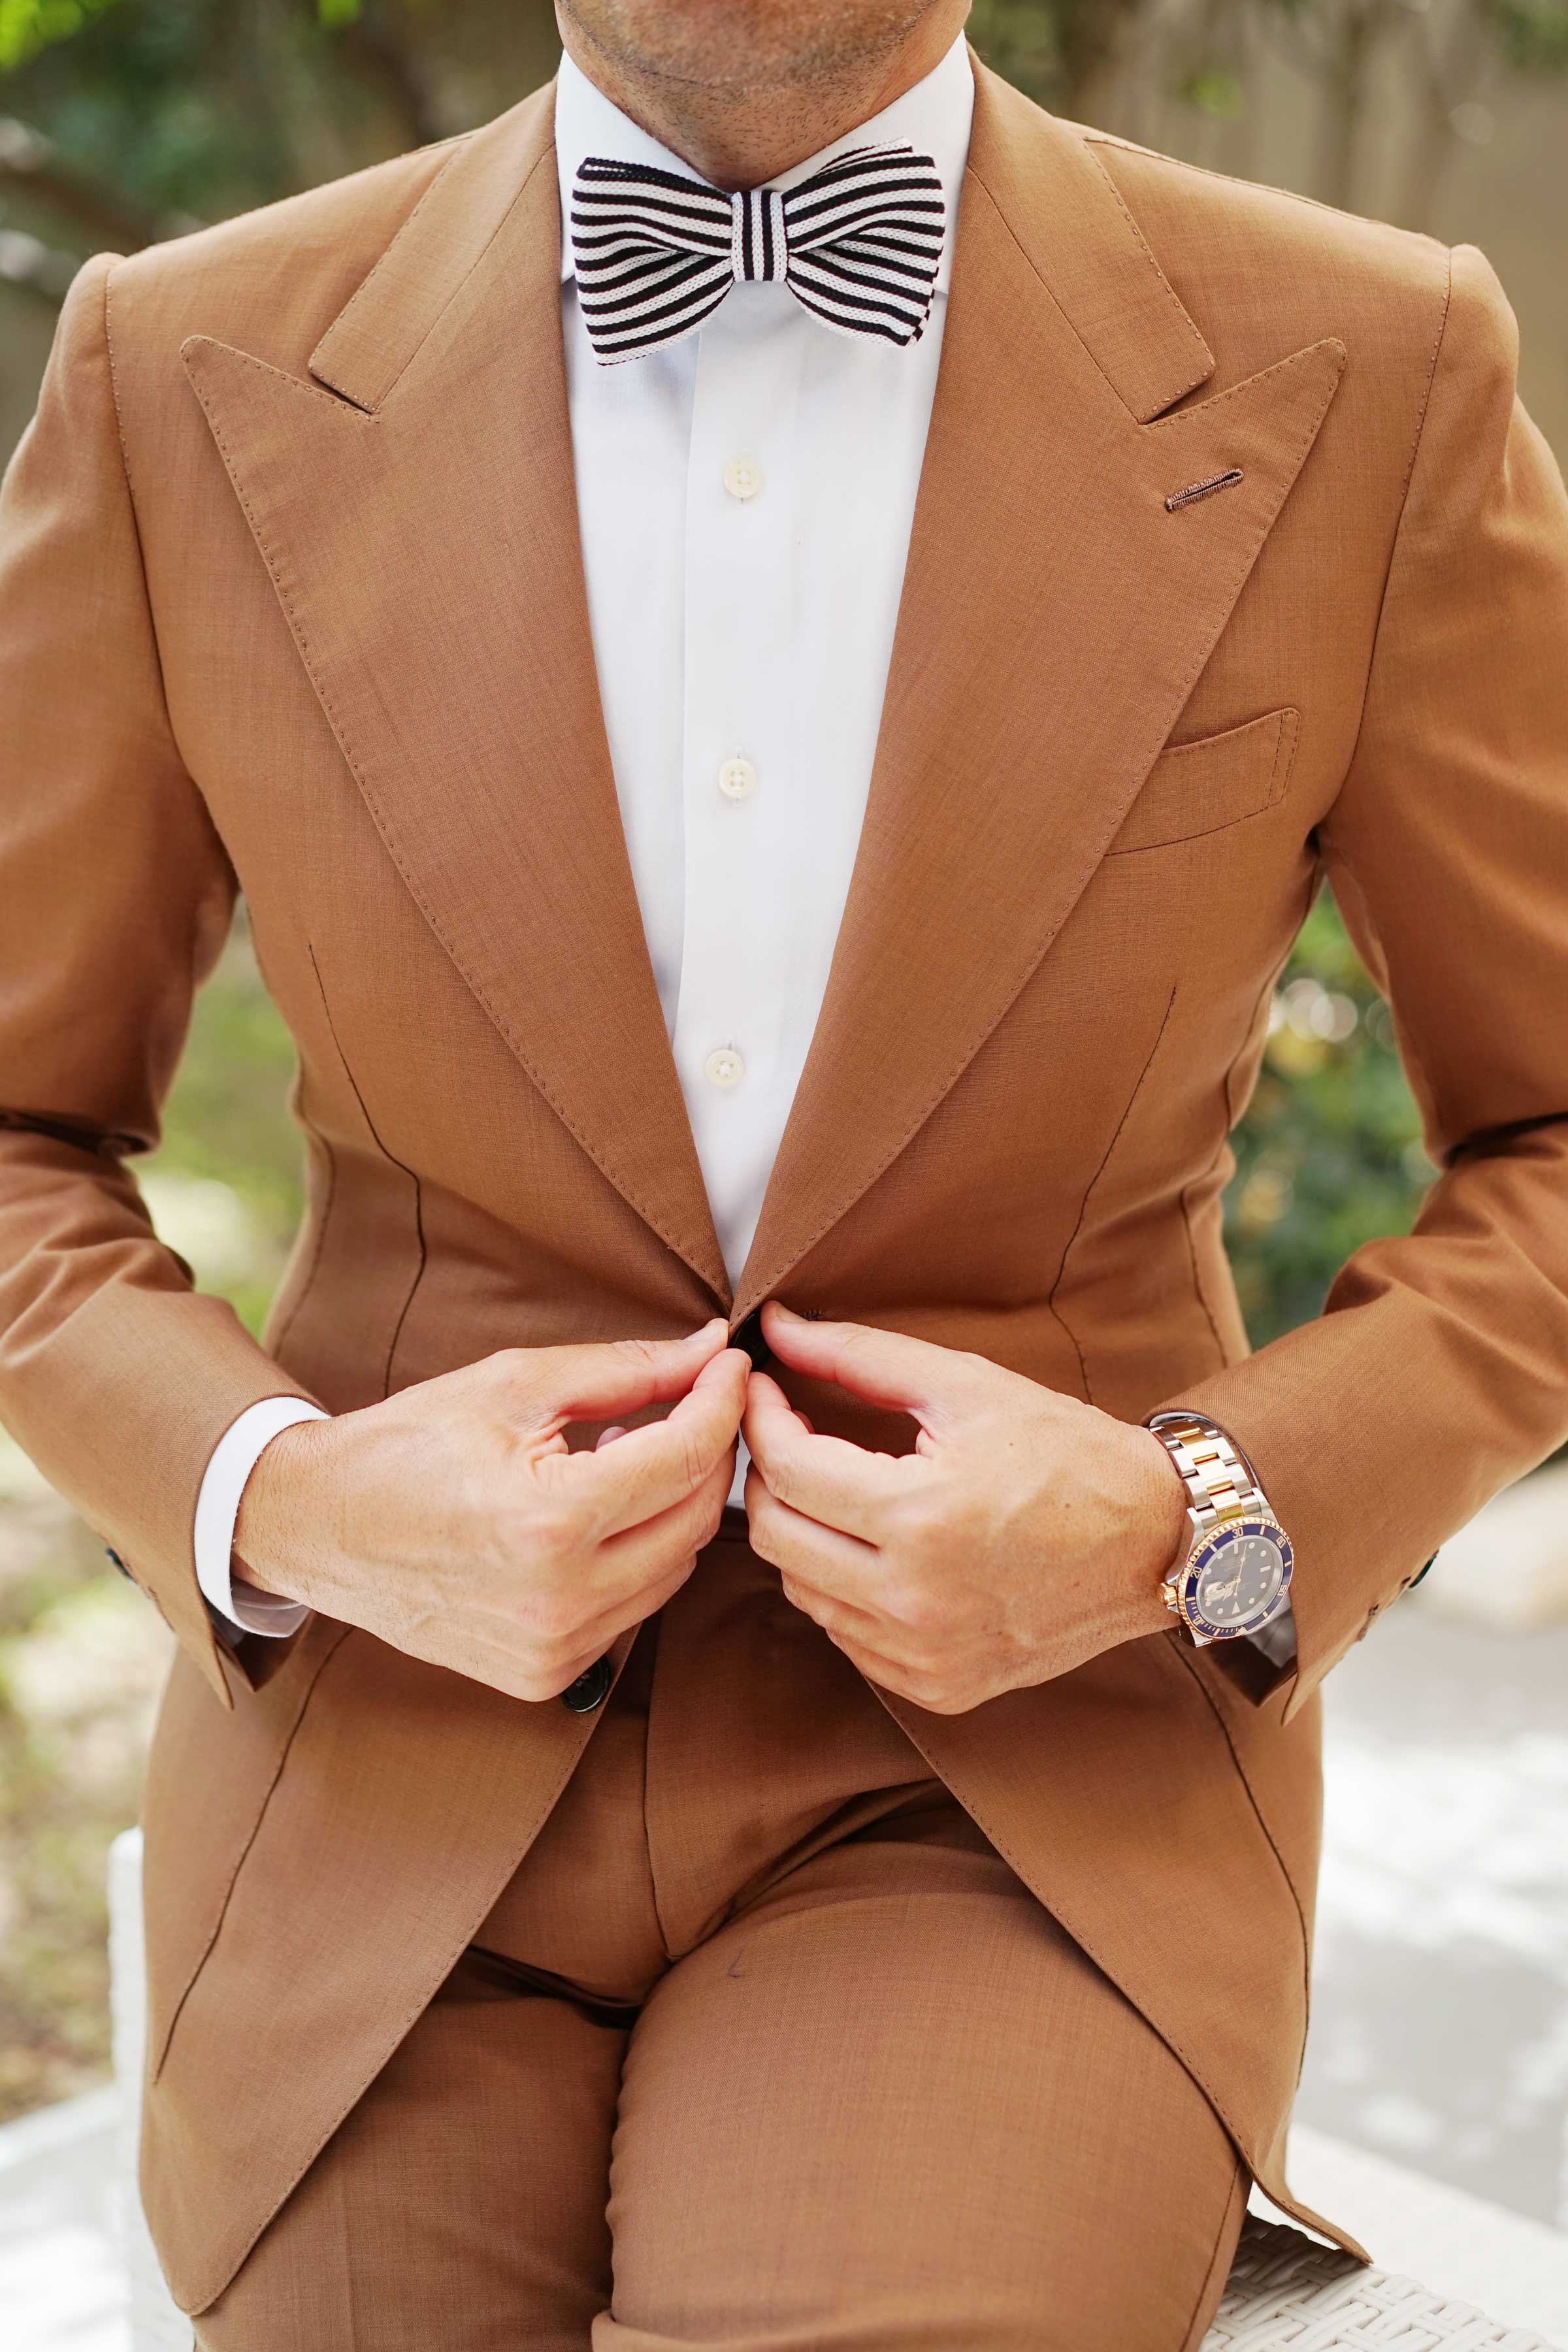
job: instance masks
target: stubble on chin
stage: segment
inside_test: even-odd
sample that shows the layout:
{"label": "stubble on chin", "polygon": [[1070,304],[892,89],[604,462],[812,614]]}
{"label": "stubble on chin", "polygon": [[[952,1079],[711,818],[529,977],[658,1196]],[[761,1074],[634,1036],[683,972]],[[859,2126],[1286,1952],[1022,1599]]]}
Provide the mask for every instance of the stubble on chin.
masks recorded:
{"label": "stubble on chin", "polygon": [[869,68],[897,49],[934,4],[931,0],[557,0],[557,10],[581,38],[621,74],[717,92],[804,89]]}

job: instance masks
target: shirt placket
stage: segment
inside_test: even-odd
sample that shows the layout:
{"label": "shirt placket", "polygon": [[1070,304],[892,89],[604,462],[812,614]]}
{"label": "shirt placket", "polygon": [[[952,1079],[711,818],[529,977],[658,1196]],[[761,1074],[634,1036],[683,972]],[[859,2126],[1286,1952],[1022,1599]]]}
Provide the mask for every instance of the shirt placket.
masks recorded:
{"label": "shirt placket", "polygon": [[788,974],[793,746],[791,653],[800,486],[795,457],[800,360],[783,287],[738,285],[700,339],[689,462],[684,605],[683,795],[685,917],[674,1053],[721,1243],[733,1277],[744,1257],[788,1108],[781,1097],[781,1040]]}

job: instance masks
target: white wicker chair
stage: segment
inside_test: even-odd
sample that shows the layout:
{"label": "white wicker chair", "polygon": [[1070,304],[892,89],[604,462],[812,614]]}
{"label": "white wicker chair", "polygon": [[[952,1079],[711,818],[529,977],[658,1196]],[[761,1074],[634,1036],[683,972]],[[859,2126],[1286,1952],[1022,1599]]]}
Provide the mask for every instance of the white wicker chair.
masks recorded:
{"label": "white wicker chair", "polygon": [[1494,2324],[1470,2307],[1445,2299],[1404,2278],[1363,2268],[1295,2230],[1249,2216],[1219,2314],[1203,2346],[1206,2352],[1552,2352],[1542,2336]]}
{"label": "white wicker chair", "polygon": [[[1363,2268],[1291,2228],[1248,2216],[1229,2284],[1202,2352],[1538,2352],[1554,2351],[1536,2334],[1501,2327],[1468,2306],[1446,2300],[1405,2279]],[[121,2228],[131,2288],[132,2352],[191,2352],[193,2331],[168,2296],[142,2213],[135,2185],[135,2147],[144,2042],[144,1979],[142,1936],[140,1832],[131,1832],[115,1842],[110,1878],[115,2064],[123,2101]]]}
{"label": "white wicker chair", "polygon": [[137,2149],[145,2042],[145,1972],[142,1916],[142,1833],[135,1830],[121,1835],[111,1846],[109,1871],[110,1941],[114,2068],[121,2101],[118,2219],[121,2252],[129,2285],[132,2352],[192,2352],[193,2334],[189,2320],[180,2314],[168,2293],[142,2210],[137,2183]]}

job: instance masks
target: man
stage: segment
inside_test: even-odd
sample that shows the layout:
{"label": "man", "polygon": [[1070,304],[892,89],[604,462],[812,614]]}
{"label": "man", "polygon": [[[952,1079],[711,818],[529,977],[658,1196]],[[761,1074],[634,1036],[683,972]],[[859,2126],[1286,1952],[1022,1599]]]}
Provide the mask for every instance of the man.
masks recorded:
{"label": "man", "polygon": [[[152,2019],[143,2189],[170,2281],[206,2348],[926,2346],[1180,2352],[1213,2316],[1252,2178],[1294,2211],[1280,2158],[1304,2032],[1321,1677],[1479,1504],[1562,1438],[1568,1345],[1567,507],[1552,461],[1514,401],[1512,320],[1482,259],[1215,177],[1042,115],[971,59],[962,0],[563,0],[561,79],[478,133],[79,278],[5,503],[3,1395],[7,1420],[180,1635],[146,1797]],[[1360,1251],[1319,1322],[1249,1357],[1220,1244],[1219,1202],[1280,963],[1324,874],[1394,1009],[1439,1174],[1415,1234]],[[311,1205],[262,1348],[152,1234],[131,1180],[239,887],[299,1058]]]}

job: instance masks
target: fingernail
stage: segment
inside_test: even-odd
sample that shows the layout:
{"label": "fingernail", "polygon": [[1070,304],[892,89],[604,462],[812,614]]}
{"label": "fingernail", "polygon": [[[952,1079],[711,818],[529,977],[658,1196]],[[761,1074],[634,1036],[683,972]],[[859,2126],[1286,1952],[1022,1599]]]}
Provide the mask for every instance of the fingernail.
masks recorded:
{"label": "fingernail", "polygon": [[718,1328],[727,1328],[727,1320],[721,1315],[711,1318],[701,1327],[688,1335],[687,1344],[689,1344],[710,1336]]}
{"label": "fingernail", "polygon": [[791,1321],[805,1319],[791,1309],[781,1301],[774,1299],[770,1302],[776,1315]]}

